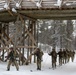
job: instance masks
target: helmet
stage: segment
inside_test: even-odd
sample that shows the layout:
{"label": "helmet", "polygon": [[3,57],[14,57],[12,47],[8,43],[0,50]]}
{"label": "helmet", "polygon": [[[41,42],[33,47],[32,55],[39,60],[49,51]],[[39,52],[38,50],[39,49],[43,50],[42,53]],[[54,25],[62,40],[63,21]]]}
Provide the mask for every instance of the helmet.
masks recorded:
{"label": "helmet", "polygon": [[40,48],[37,48],[38,51],[40,51]]}

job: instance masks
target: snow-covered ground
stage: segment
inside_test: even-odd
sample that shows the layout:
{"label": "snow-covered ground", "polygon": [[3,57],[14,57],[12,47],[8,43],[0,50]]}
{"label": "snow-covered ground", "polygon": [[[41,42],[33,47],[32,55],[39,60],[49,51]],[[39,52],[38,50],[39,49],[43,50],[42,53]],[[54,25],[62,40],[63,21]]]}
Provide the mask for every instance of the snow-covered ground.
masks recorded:
{"label": "snow-covered ground", "polygon": [[37,71],[36,68],[36,63],[31,62],[33,63],[27,66],[26,65],[20,66],[19,67],[19,71],[16,71],[16,68],[13,66],[11,66],[10,71],[6,71],[7,67],[7,62],[1,62],[0,60],[0,75],[76,75],[76,57],[74,61],[75,62],[70,62],[72,61],[68,62],[70,63],[64,64],[63,65],[59,67],[58,62],[57,63],[57,67],[54,71],[51,67],[51,57],[47,55],[49,54],[45,53],[43,57],[42,68],[42,70],[41,71]]}

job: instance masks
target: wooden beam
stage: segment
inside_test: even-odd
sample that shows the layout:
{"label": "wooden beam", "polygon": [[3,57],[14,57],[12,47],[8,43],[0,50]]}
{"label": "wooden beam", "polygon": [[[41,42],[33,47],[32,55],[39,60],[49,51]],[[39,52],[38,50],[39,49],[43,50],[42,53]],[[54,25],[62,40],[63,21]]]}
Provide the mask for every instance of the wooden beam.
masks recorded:
{"label": "wooden beam", "polygon": [[27,35],[22,38],[24,39],[20,39],[21,42],[25,41],[23,40],[25,39],[29,36]]}
{"label": "wooden beam", "polygon": [[36,45],[36,40],[35,42],[34,38],[28,30],[24,22],[23,17],[19,14],[21,21],[25,26],[25,28],[27,32],[27,33],[30,37],[30,38],[35,45]]}
{"label": "wooden beam", "polygon": [[6,43],[9,44],[10,44],[16,33],[15,32],[11,38],[9,38],[9,36],[5,33],[4,32],[5,35],[8,39],[7,43],[4,38],[3,38]]}
{"label": "wooden beam", "polygon": [[30,46],[24,45],[26,46],[16,46],[16,48],[36,48],[36,46]]}
{"label": "wooden beam", "polygon": [[0,42],[3,46],[3,49],[6,49],[8,51],[9,48],[5,47],[5,45],[0,38]]}
{"label": "wooden beam", "polygon": [[30,33],[26,27],[25,25],[25,28],[27,32],[27,33],[30,37],[30,38],[35,45],[36,45],[36,42],[34,38],[31,33]]}
{"label": "wooden beam", "polygon": [[60,9],[62,10],[57,9],[51,10],[53,9],[49,9],[41,10],[43,9],[37,10],[39,9],[33,10],[20,10],[22,11],[18,10],[19,13],[25,14],[29,13],[28,14],[30,13],[31,14],[37,14],[42,13],[40,14],[44,13],[48,14],[48,13],[52,14],[53,12],[53,14],[62,13],[72,13],[76,12],[76,9],[70,9],[72,8],[68,9]]}
{"label": "wooden beam", "polygon": [[[68,20],[69,18],[67,17],[70,17],[70,19],[76,19],[75,16],[76,18],[76,8],[72,9],[74,8],[70,8],[68,9],[30,9],[26,10],[28,9],[22,10],[23,9],[19,10],[18,11],[17,9],[18,13],[21,13],[19,14],[14,14],[14,16],[12,16],[6,11],[4,11],[0,12],[0,21],[5,22],[16,21],[17,17],[17,15],[19,15],[21,19],[21,16],[24,20],[26,18],[29,19],[33,20],[36,19],[34,20],[39,19],[53,19],[57,18],[60,19],[58,18],[63,19],[63,18],[66,19],[66,16]],[[7,19],[5,18],[8,17]],[[23,21],[22,18],[21,20]],[[49,15],[50,15],[50,16],[49,17]],[[60,15],[60,16],[59,17],[59,15]],[[52,17],[53,16],[55,17]]]}

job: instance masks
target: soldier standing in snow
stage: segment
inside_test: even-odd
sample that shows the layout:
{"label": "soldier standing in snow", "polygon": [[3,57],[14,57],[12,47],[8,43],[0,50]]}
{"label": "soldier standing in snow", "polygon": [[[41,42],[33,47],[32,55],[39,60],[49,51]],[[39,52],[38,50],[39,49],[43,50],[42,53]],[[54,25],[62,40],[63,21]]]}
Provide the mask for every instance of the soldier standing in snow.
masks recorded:
{"label": "soldier standing in snow", "polygon": [[65,49],[63,49],[63,56],[64,54],[63,59],[63,63],[66,64],[67,60],[67,53]]}
{"label": "soldier standing in snow", "polygon": [[71,55],[72,63],[74,61],[75,55],[75,51],[73,50]]}
{"label": "soldier standing in snow", "polygon": [[38,47],[37,50],[31,55],[36,55],[37,57],[37,70],[41,70],[41,65],[43,53]]}
{"label": "soldier standing in snow", "polygon": [[4,61],[9,60],[8,62],[7,71],[11,70],[10,69],[10,65],[13,63],[16,67],[17,71],[19,70],[19,67],[16,61],[16,59],[14,53],[13,46],[12,48],[11,46],[10,51],[8,55],[6,60]]}
{"label": "soldier standing in snow", "polygon": [[59,64],[61,67],[62,63],[63,57],[63,52],[61,48],[59,52],[58,51],[59,59]]}
{"label": "soldier standing in snow", "polygon": [[55,69],[56,67],[56,66],[57,54],[55,50],[56,49],[52,49],[52,52],[49,53],[50,56],[52,56],[52,68]]}

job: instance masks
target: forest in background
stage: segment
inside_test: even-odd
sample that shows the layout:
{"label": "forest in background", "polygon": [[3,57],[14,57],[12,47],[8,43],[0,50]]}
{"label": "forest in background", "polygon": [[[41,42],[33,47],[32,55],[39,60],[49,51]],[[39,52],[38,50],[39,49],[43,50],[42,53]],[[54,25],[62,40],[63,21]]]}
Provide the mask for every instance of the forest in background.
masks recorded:
{"label": "forest in background", "polygon": [[[39,46],[39,47],[44,48],[45,47],[46,50],[46,47],[52,46],[54,48],[58,47],[59,48],[66,48],[70,50],[75,50],[76,48],[76,21],[74,20],[38,20],[37,25],[37,33],[38,37],[37,35]],[[43,46],[44,43],[44,47]]]}

